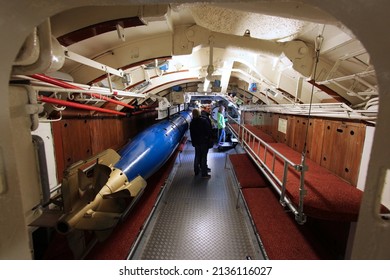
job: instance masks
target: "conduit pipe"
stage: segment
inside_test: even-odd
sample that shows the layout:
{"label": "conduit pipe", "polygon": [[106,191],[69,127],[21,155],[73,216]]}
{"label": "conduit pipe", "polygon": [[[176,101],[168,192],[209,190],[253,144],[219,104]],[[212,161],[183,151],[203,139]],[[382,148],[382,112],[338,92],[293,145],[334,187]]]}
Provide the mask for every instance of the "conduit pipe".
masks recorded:
{"label": "conduit pipe", "polygon": [[38,104],[37,101],[36,93],[35,92],[31,86],[22,86],[26,89],[29,101],[29,103],[26,107],[26,112],[30,115],[31,119],[31,131],[35,131],[38,128],[39,124],[39,119],[38,114],[42,112],[43,112],[43,106]]}
{"label": "conduit pipe", "polygon": [[115,89],[111,90],[107,88],[95,86],[80,84],[72,82],[71,83],[67,82],[72,85],[80,88],[86,90],[92,91],[96,93],[105,95],[109,96],[128,97],[141,98],[145,98],[145,94]]}
{"label": "conduit pipe", "polygon": [[375,98],[373,98],[368,101],[367,102],[364,108],[365,110],[369,110],[367,109],[372,106],[379,105],[379,98],[377,97]]}
{"label": "conduit pipe", "polygon": [[75,87],[75,89],[58,87],[58,88],[49,87],[54,84],[50,83],[44,82],[40,80],[38,81],[32,78],[34,75],[29,76],[23,75],[13,75],[14,78],[18,78],[26,80],[32,81],[34,89],[40,91],[56,92],[85,93],[93,93],[101,95],[110,96],[128,97],[137,98],[146,98],[145,94],[136,93],[122,90],[118,90],[116,89],[112,91],[106,88],[96,86],[92,86],[81,84],[70,82],[66,83]]}
{"label": "conduit pipe", "polygon": [[123,112],[116,111],[102,108],[83,104],[68,101],[64,100],[47,97],[40,95],[38,95],[38,101],[54,104],[64,106],[70,107],[87,110],[113,114],[124,116],[127,116],[127,114]]}
{"label": "conduit pipe", "polygon": [[121,93],[115,94],[107,93],[104,89],[100,90],[95,87],[91,88],[92,89],[87,89],[87,87],[78,89],[59,88],[55,88],[47,86],[35,86],[34,84],[33,88],[38,91],[52,92],[55,93],[84,93],[90,95],[91,93],[94,94],[108,96],[112,95],[122,97],[135,97],[130,94],[128,95],[122,95]]}
{"label": "conduit pipe", "polygon": [[[40,74],[32,74],[31,77],[41,81],[49,83],[53,85],[59,86],[64,88],[71,89],[84,90],[81,88],[73,85],[66,82],[62,81]],[[98,98],[111,103],[132,109],[134,109],[134,106],[132,106],[126,103],[118,101],[114,99],[109,98],[100,94],[92,93],[84,93],[93,97]]]}

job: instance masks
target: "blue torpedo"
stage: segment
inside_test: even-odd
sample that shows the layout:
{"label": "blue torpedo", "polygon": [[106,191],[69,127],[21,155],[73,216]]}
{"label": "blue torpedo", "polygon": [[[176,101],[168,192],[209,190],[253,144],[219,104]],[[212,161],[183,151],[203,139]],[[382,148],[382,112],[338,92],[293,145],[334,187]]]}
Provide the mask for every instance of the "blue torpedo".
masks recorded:
{"label": "blue torpedo", "polygon": [[192,114],[188,111],[183,111],[151,126],[139,134],[118,153],[110,149],[95,157],[96,161],[94,168],[94,179],[88,183],[88,179],[79,171],[78,176],[78,191],[69,191],[70,184],[64,183],[64,193],[67,188],[69,193],[76,193],[79,198],[74,201],[58,222],[56,227],[59,232],[65,234],[74,229],[82,230],[103,231],[111,230],[120,220],[126,217],[131,208],[141,196],[146,185],[146,180],[163,166],[177,148],[189,126]]}

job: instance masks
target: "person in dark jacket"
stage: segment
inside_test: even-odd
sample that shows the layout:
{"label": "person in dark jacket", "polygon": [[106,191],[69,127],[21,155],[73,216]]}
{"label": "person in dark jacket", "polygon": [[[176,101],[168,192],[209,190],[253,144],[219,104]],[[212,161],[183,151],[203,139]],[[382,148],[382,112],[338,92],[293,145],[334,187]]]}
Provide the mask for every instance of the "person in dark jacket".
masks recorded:
{"label": "person in dark jacket", "polygon": [[[201,117],[205,118],[209,123],[211,130],[211,132],[209,140],[209,149],[213,147],[214,143],[213,138],[212,128],[213,128],[211,117],[211,110],[210,105],[204,105],[202,106],[201,107]],[[207,166],[207,171],[209,172],[212,170]],[[206,156],[207,158],[207,153]],[[208,151],[207,152],[208,154]]]}
{"label": "person in dark jacket", "polygon": [[207,119],[201,116],[199,109],[195,108],[192,112],[192,116],[193,118],[190,124],[190,133],[192,145],[195,149],[194,168],[195,175],[199,174],[200,171],[203,178],[208,178],[212,177],[208,174],[207,163],[207,155],[209,147],[209,144],[211,140],[212,130],[210,123]]}

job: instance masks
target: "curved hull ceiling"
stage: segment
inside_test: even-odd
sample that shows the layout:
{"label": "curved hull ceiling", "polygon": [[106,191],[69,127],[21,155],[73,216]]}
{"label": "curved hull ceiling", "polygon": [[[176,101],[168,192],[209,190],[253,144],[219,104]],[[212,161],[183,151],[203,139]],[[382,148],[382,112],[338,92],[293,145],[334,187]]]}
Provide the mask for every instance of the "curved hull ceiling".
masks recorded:
{"label": "curved hull ceiling", "polygon": [[[237,95],[246,104],[290,104],[309,103],[313,91],[313,103],[344,103],[352,109],[376,113],[376,100],[378,96],[377,80],[367,52],[359,41],[343,26],[331,16],[309,5],[298,5],[291,3],[252,3],[234,4],[179,4],[140,6],[86,7],[73,9],[50,17],[51,33],[62,46],[65,57],[63,65],[45,74],[73,82],[145,94],[145,98],[139,98],[138,103],[151,103],[147,94],[167,95],[173,86],[180,85],[184,91],[192,92],[194,83],[200,84],[197,89],[206,88],[211,83],[211,92]],[[111,73],[108,81],[105,65],[128,75],[127,83],[119,76]],[[315,48],[317,36],[322,36],[323,42],[319,51],[318,66],[316,62]],[[123,102],[134,102],[135,97],[125,97]],[[91,67],[91,62],[97,62],[105,67]],[[23,74],[21,69],[15,73]]]}

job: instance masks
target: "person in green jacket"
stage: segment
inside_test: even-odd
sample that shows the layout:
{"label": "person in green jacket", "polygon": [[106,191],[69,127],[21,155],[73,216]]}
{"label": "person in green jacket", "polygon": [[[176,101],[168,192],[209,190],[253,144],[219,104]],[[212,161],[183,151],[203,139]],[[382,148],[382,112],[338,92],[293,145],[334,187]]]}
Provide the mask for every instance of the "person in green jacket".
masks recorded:
{"label": "person in green jacket", "polygon": [[225,142],[225,128],[226,126],[224,113],[225,111],[225,107],[222,105],[220,105],[217,115],[217,125],[219,134],[219,138],[218,142],[220,143]]}

